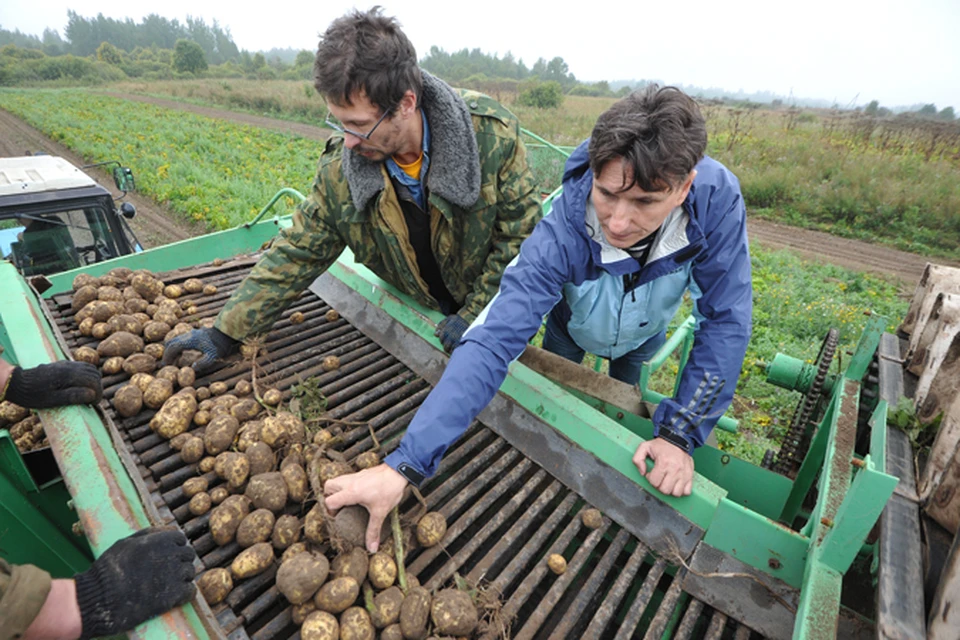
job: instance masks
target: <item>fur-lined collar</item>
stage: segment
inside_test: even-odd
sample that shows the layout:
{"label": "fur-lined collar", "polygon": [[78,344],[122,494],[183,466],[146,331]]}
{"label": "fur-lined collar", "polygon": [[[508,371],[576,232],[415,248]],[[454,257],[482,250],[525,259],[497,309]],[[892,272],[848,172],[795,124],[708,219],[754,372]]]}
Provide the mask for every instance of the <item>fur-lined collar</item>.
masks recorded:
{"label": "fur-lined collar", "polygon": [[[477,143],[470,113],[464,101],[457,92],[444,82],[423,71],[423,94],[421,102],[430,130],[430,167],[427,178],[427,189],[460,208],[470,208],[479,199],[481,175]],[[383,163],[370,161],[344,147],[342,166],[357,211],[364,211],[369,201],[384,188]]]}

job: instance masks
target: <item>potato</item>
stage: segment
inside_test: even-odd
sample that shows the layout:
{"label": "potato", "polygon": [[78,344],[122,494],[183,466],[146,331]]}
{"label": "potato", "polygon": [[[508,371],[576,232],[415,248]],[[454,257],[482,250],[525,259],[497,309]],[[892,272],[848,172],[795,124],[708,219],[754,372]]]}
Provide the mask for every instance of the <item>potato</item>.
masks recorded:
{"label": "potato", "polygon": [[165,324],[172,327],[164,336],[164,341],[169,340],[177,335],[170,335],[173,333],[175,325],[177,325],[179,319],[175,313],[169,309],[159,308],[153,313],[152,318],[154,322]]}
{"label": "potato", "polygon": [[268,389],[263,395],[263,402],[268,405],[273,406],[279,405],[282,400],[282,394],[279,390],[275,389]]}
{"label": "potato", "polygon": [[300,631],[301,640],[341,640],[339,624],[335,616],[325,611],[315,611],[307,616],[302,625]]}
{"label": "potato", "polygon": [[197,426],[206,426],[210,422],[212,418],[211,414],[207,411],[198,410],[194,416],[193,421]]}
{"label": "potato", "polygon": [[91,336],[94,325],[95,327],[95,322],[92,317],[88,317],[78,324],[78,329],[81,335],[86,336]]}
{"label": "potato", "polygon": [[562,555],[554,553],[549,555],[547,559],[547,564],[551,571],[559,576],[566,572],[567,564],[565,559]]}
{"label": "potato", "polygon": [[358,584],[362,584],[367,577],[369,564],[368,556],[366,550],[360,546],[356,546],[348,551],[340,554],[334,559],[330,569],[334,577],[352,577]]}
{"label": "potato", "polygon": [[399,587],[392,586],[377,594],[374,598],[374,611],[371,612],[371,620],[374,626],[378,629],[382,629],[398,622],[399,621],[400,611],[404,596]]}
{"label": "potato", "polygon": [[188,278],[183,284],[183,289],[188,293],[198,293],[202,291],[203,287],[202,281],[196,278]]}
{"label": "potato", "polygon": [[216,382],[212,382],[209,386],[210,393],[214,396],[219,396],[227,392],[228,388],[227,383],[220,381]]}
{"label": "potato", "polygon": [[288,548],[299,540],[300,534],[301,524],[299,520],[296,516],[287,514],[277,518],[271,537],[271,541],[276,550],[282,551]]}
{"label": "potato", "polygon": [[179,368],[172,365],[168,365],[163,367],[156,373],[155,377],[158,378],[168,380],[173,384],[177,383],[179,372]]}
{"label": "potato", "polygon": [[304,322],[305,318],[304,314],[298,311],[293,313],[292,313],[289,319],[291,324],[300,324]]}
{"label": "potato", "polygon": [[299,554],[308,551],[306,542],[296,542],[286,549],[281,556],[281,563],[286,561]]}
{"label": "potato", "polygon": [[197,584],[207,604],[212,606],[218,604],[224,600],[232,589],[233,585],[232,577],[229,570],[222,568],[215,568],[203,573],[198,580]]}
{"label": "potato", "polygon": [[121,313],[112,317],[107,323],[110,329],[111,334],[123,331],[136,335],[142,334],[142,323],[130,314]]}
{"label": "potato", "polygon": [[164,287],[163,293],[167,298],[176,299],[183,295],[183,288],[179,285],[175,284],[171,284]]}
{"label": "potato", "polygon": [[261,405],[254,399],[251,398],[240,401],[232,405],[229,410],[230,414],[240,422],[248,421],[256,417],[262,409]]}
{"label": "potato", "polygon": [[[156,409],[162,407],[167,400],[171,398],[174,390],[173,383],[166,379],[157,377],[146,388],[143,393],[143,397],[144,403],[147,407]],[[195,401],[194,408],[190,413],[184,428],[188,425],[195,412]]]}
{"label": "potato", "polygon": [[329,372],[340,368],[340,361],[338,356],[333,355],[324,357],[322,362],[322,366],[323,370]]}
{"label": "potato", "polygon": [[380,462],[378,454],[373,451],[367,451],[357,456],[354,461],[355,466],[360,470],[371,468],[378,465]]}
{"label": "potato", "polygon": [[234,388],[234,394],[240,397],[252,394],[252,382],[245,380],[239,380],[236,384]]}
{"label": "potato", "polygon": [[334,437],[330,431],[326,429],[320,429],[314,434],[313,439],[313,443],[321,446],[326,444],[330,442]]}
{"label": "potato", "polygon": [[[178,394],[165,400],[157,413],[150,421],[151,428],[159,435],[164,438],[169,439],[186,431],[190,425],[197,406],[196,400],[188,394]],[[144,404],[151,406],[150,395],[155,385],[169,384],[169,381],[154,380],[144,394]]]}
{"label": "potato", "polygon": [[[123,309],[127,314],[139,314],[144,313],[149,306],[148,302],[140,298],[128,298],[124,300]],[[137,318],[141,325],[143,326],[150,321],[150,316],[147,314],[145,323],[143,318]]]}
{"label": "potato", "polygon": [[183,461],[189,464],[195,464],[203,458],[204,450],[204,445],[201,438],[195,436],[191,436],[184,444],[180,451],[180,454]]}
{"label": "potato", "polygon": [[275,467],[275,456],[271,448],[263,442],[255,442],[246,448],[245,454],[249,462],[251,476],[259,475],[265,473],[273,471]]}
{"label": "potato", "polygon": [[210,284],[208,284],[203,287],[202,291],[204,295],[213,295],[217,293],[217,286]]}
{"label": "potato", "polygon": [[309,615],[316,611],[316,607],[311,598],[308,601],[298,605],[291,605],[291,621],[296,625],[302,625],[303,623]]}
{"label": "potato", "polygon": [[[369,519],[369,513],[366,508],[358,505],[352,505],[340,509],[332,520],[331,527],[333,531],[332,535],[340,541],[356,547],[363,547],[365,542],[365,535]],[[389,518],[384,522],[381,532],[381,542],[385,537],[389,532]]]}
{"label": "potato", "polygon": [[227,502],[228,498],[211,511],[209,526],[212,538],[217,545],[223,546],[233,541],[237,530],[243,519],[247,515]]}
{"label": "potato", "polygon": [[86,305],[93,301],[98,299],[98,287],[91,285],[86,285],[76,289],[70,306],[75,313],[86,307]]}
{"label": "potato", "polygon": [[132,278],[133,274],[132,270],[126,267],[117,267],[110,270],[106,275],[115,278],[124,282],[128,282]]}
{"label": "potato", "polygon": [[156,314],[158,310],[158,305],[150,302],[145,310],[145,313],[152,318]]}
{"label": "potato", "polygon": [[102,357],[113,357],[115,356],[126,357],[135,353],[142,351],[144,344],[143,340],[138,336],[128,332],[122,331],[111,335],[98,345],[97,350],[98,354]]}
{"label": "potato", "polygon": [[434,632],[441,635],[460,636],[470,636],[476,628],[479,620],[478,611],[471,598],[467,593],[456,589],[445,589],[440,591],[434,596],[431,606],[431,616],[434,626]]}
{"label": "potato", "polygon": [[130,377],[130,383],[138,387],[142,392],[146,390],[150,383],[155,379],[152,375],[144,373],[137,373]]}
{"label": "potato", "polygon": [[303,468],[299,465],[295,464],[291,464],[286,466],[282,469],[281,474],[286,484],[288,493],[288,500],[297,503],[303,503],[306,499],[309,492],[309,487],[307,475]]}
{"label": "potato", "polygon": [[217,455],[229,449],[233,444],[239,429],[239,422],[234,418],[227,414],[221,414],[214,417],[207,426],[203,437],[207,452],[211,455]]}
{"label": "potato", "polygon": [[204,477],[201,476],[188,479],[181,487],[185,497],[190,498],[199,493],[207,491],[209,484],[208,480]]}
{"label": "potato", "polygon": [[325,509],[319,502],[305,516],[303,534],[306,539],[316,544],[322,543],[326,536],[324,524],[326,520]]}
{"label": "potato", "polygon": [[98,340],[102,340],[109,336],[111,332],[108,324],[104,322],[99,322],[94,324],[91,332],[91,336]]}
{"label": "potato", "polygon": [[404,639],[422,639],[426,637],[426,629],[430,611],[431,598],[429,592],[422,587],[409,588],[401,606],[399,622]]}
{"label": "potato", "polygon": [[141,390],[136,386],[132,384],[127,384],[118,389],[113,398],[113,405],[118,414],[123,417],[132,417],[141,411],[143,404],[143,396]]}
{"label": "potato", "polygon": [[211,497],[213,504],[218,505],[222,504],[225,499],[229,496],[229,492],[225,486],[219,486],[212,489],[209,493]]}
{"label": "potato", "polygon": [[267,570],[274,561],[274,554],[272,546],[267,543],[258,543],[244,550],[235,558],[231,564],[231,572],[235,578],[243,579],[255,576]]}
{"label": "potato", "polygon": [[[164,337],[164,341],[168,341],[174,338],[191,332],[195,328],[191,325],[184,322],[179,322]],[[185,365],[189,363],[183,362],[181,363]]]}
{"label": "potato", "polygon": [[246,490],[245,494],[252,502],[256,508],[265,508],[275,512],[281,511],[286,503],[288,494],[286,485],[281,474],[277,472],[268,472],[251,477]]}
{"label": "potato", "polygon": [[321,587],[314,598],[314,602],[319,610],[335,614],[340,614],[355,603],[360,591],[360,585],[351,577],[339,577],[329,581]]}
{"label": "potato", "polygon": [[603,524],[602,516],[599,510],[595,508],[591,508],[583,511],[581,515],[581,518],[583,525],[591,529],[599,529]]}
{"label": "potato", "polygon": [[376,632],[370,618],[370,614],[363,607],[356,606],[348,608],[341,616],[340,625],[341,640],[375,640],[376,636]]}
{"label": "potato", "polygon": [[90,363],[97,367],[100,363],[100,357],[96,350],[87,346],[82,346],[73,351],[73,358],[77,361]]}
{"label": "potato", "polygon": [[148,342],[159,342],[163,340],[167,333],[169,333],[172,327],[168,323],[152,320],[144,325],[142,331],[144,339]]}
{"label": "potato", "polygon": [[[266,449],[271,448],[260,441],[260,430],[262,427],[262,422],[254,420],[245,423],[241,425],[238,436],[236,446],[239,451],[244,452],[248,451],[252,446],[258,443],[265,445]],[[274,470],[271,468],[265,468],[257,472],[264,472]]]}
{"label": "potato", "polygon": [[162,359],[164,352],[164,345],[161,343],[152,343],[144,345],[143,353],[153,356],[158,361]]}
{"label": "potato", "polygon": [[162,293],[164,287],[163,283],[152,276],[144,274],[135,274],[130,281],[131,285],[141,297],[147,300],[152,300]]}
{"label": "potato", "polygon": [[200,492],[192,497],[189,502],[189,511],[195,516],[199,516],[208,512],[212,506],[212,500],[207,492]]}
{"label": "potato", "polygon": [[[273,428],[278,432],[286,432],[286,437],[285,442],[288,444],[300,444],[304,442],[306,438],[306,432],[303,422],[294,414],[284,411],[280,411],[275,415],[264,420],[264,429],[266,427],[268,420],[272,422]],[[266,437],[261,431],[261,438],[270,444]]]}
{"label": "potato", "polygon": [[297,605],[311,600],[326,580],[329,573],[329,561],[321,554],[308,552],[299,554],[282,563],[277,573],[276,580],[277,588],[290,603]]}
{"label": "potato", "polygon": [[181,388],[186,387],[191,387],[195,383],[196,377],[196,371],[191,367],[183,367],[179,369],[177,377],[177,383]]}
{"label": "potato", "polygon": [[152,373],[156,368],[157,361],[154,357],[143,353],[129,355],[123,362],[122,368],[128,375],[132,375],[136,373]]}
{"label": "potato", "polygon": [[88,317],[92,317],[96,323],[105,323],[113,316],[124,311],[123,303],[116,301],[93,300],[86,305],[75,314],[75,321],[79,323]]}
{"label": "potato", "polygon": [[238,489],[244,484],[249,476],[249,463],[244,455],[233,451],[227,451],[216,456],[215,469],[217,475],[226,480],[230,489]]}
{"label": "potato", "polygon": [[432,512],[424,515],[418,523],[416,533],[418,542],[425,547],[430,547],[439,543],[446,533],[447,527],[446,521],[443,515],[438,512]]}
{"label": "potato", "polygon": [[209,399],[211,395],[210,391],[208,387],[199,387],[197,390],[197,396],[199,400],[204,400]]}
{"label": "potato", "polygon": [[339,313],[333,309],[329,309],[325,314],[325,319],[329,322],[333,322],[337,321],[340,317]]}
{"label": "potato", "polygon": [[118,288],[111,286],[101,286],[98,290],[97,299],[105,301],[123,301],[123,297],[122,293]]}
{"label": "potato", "polygon": [[327,481],[336,477],[353,473],[353,469],[347,464],[343,462],[333,461],[326,461],[318,464],[318,475],[322,485],[326,484]]}
{"label": "potato", "polygon": [[190,433],[182,433],[169,440],[168,444],[173,450],[180,451],[185,443],[192,437]]}
{"label": "potato", "polygon": [[236,540],[241,547],[247,548],[259,543],[269,541],[275,524],[275,517],[273,513],[266,509],[257,509],[244,518],[237,530],[236,535]]}
{"label": "potato", "polygon": [[400,627],[399,622],[388,626],[381,631],[379,638],[381,640],[405,640]]}
{"label": "potato", "polygon": [[102,371],[103,375],[115,375],[121,371],[124,363],[124,358],[118,356],[116,357],[107,358],[102,365]]}
{"label": "potato", "polygon": [[396,579],[398,572],[397,566],[395,560],[388,555],[382,552],[378,552],[369,557],[368,577],[373,587],[378,590],[383,590],[393,585]]}

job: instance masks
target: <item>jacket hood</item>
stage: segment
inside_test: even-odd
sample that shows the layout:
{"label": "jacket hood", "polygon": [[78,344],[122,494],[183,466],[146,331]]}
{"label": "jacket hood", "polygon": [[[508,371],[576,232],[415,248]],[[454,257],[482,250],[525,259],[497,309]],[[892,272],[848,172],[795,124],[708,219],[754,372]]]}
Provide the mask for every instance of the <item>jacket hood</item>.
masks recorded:
{"label": "jacket hood", "polygon": [[[470,112],[465,102],[453,88],[423,70],[423,92],[421,103],[430,131],[430,167],[427,178],[427,189],[456,206],[468,208],[474,205],[479,197],[481,176],[478,146]],[[369,203],[384,187],[383,162],[372,162],[344,147],[342,166],[356,210],[363,211]]]}

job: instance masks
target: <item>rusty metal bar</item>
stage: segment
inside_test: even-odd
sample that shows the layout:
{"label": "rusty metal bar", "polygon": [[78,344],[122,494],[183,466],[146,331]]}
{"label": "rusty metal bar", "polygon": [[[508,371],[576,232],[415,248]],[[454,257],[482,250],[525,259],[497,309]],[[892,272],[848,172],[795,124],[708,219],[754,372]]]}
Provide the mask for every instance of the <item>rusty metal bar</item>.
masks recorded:
{"label": "rusty metal bar", "polygon": [[700,600],[692,599],[689,604],[677,630],[673,640],[687,640],[691,638],[701,614],[704,605]]}
{"label": "rusty metal bar", "polygon": [[655,640],[660,638],[673,615],[682,594],[682,583],[686,570],[681,568],[677,572],[673,578],[671,584],[659,606],[655,616],[649,625],[644,636],[644,640]]}
{"label": "rusty metal bar", "polygon": [[623,598],[632,584],[635,577],[644,563],[644,559],[648,552],[647,547],[638,541],[634,550],[631,554],[625,565],[618,575],[617,579],[598,608],[585,632],[585,637],[598,637],[614,617]]}
{"label": "rusty metal bar", "polygon": [[659,558],[647,573],[636,597],[631,603],[623,622],[616,636],[616,640],[624,640],[631,638],[645,611],[667,566],[666,560]]}

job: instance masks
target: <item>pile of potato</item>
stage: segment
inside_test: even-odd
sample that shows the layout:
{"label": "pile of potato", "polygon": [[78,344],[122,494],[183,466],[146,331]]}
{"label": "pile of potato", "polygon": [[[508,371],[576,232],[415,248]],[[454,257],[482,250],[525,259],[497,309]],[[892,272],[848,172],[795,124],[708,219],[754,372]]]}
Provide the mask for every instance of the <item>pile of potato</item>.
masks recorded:
{"label": "pile of potato", "polygon": [[[336,429],[309,433],[299,416],[281,409],[282,394],[276,389],[255,390],[250,380],[240,380],[230,389],[223,381],[196,388],[194,370],[188,366],[157,368],[163,353],[163,342],[196,326],[183,320],[197,311],[191,301],[177,302],[184,292],[215,292],[198,280],[188,280],[182,285],[166,285],[149,272],[115,269],[97,280],[81,275],[74,282],[74,307],[80,332],[102,340],[96,348],[79,347],[73,356],[102,367],[105,375],[126,373],[130,381],[117,390],[111,402],[120,416],[131,417],[148,408],[157,410],[148,424],[199,473],[183,483],[182,490],[192,516],[208,515],[210,536],[218,546],[236,543],[243,549],[227,567],[209,569],[198,578],[198,586],[211,607],[224,601],[236,583],[264,573],[277,563],[276,588],[292,605],[292,620],[301,627],[302,640],[400,638],[423,640],[429,636],[470,637],[478,627],[478,611],[468,593],[446,588],[432,595],[412,578],[401,589],[397,559],[404,556],[388,536],[379,552],[370,556],[362,545],[367,513],[362,507],[342,509],[334,519],[315,498],[327,480],[381,463],[377,452],[366,452],[349,461],[332,448],[337,442]],[[440,544],[447,524],[438,512],[422,517],[415,533],[406,530],[404,546]],[[335,355],[322,362],[327,371],[340,367]],[[253,357],[256,352],[246,345],[244,357]],[[338,319],[331,309],[327,321]]]}
{"label": "pile of potato", "polygon": [[43,427],[38,417],[25,408],[8,401],[1,401],[0,406],[0,429],[7,428],[18,450],[23,453],[49,446]]}

